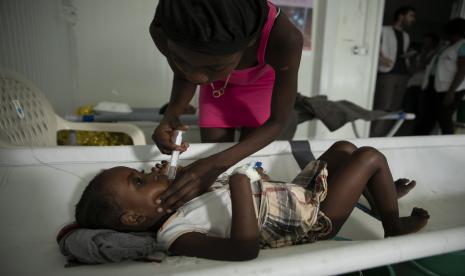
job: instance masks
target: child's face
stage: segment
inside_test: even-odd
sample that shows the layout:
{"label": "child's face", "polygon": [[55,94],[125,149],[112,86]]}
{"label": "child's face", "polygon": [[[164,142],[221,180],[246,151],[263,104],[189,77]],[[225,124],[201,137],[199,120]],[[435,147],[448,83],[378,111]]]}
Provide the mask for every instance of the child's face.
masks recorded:
{"label": "child's face", "polygon": [[240,61],[244,51],[239,51],[233,54],[221,55],[209,55],[192,51],[191,50],[178,45],[172,41],[168,39],[169,58],[183,75],[187,80],[195,84],[206,84],[214,81],[227,79],[228,75],[236,68]]}
{"label": "child's face", "polygon": [[161,169],[153,168],[150,173],[146,173],[127,167],[115,167],[105,171],[105,178],[106,188],[114,197],[123,210],[123,214],[121,218],[121,223],[131,226],[153,225],[166,214],[164,211],[158,212],[161,206],[157,202],[161,193],[167,189],[169,184],[164,168]]}

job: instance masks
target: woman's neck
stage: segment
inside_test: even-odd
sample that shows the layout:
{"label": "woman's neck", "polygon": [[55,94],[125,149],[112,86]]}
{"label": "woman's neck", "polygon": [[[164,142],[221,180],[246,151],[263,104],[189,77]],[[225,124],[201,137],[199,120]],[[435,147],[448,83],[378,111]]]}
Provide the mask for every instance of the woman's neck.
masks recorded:
{"label": "woman's neck", "polygon": [[239,63],[235,70],[241,70],[249,68],[258,65],[258,60],[257,58],[258,54],[258,50],[260,42],[260,40],[256,39],[253,45],[250,46],[245,50]]}

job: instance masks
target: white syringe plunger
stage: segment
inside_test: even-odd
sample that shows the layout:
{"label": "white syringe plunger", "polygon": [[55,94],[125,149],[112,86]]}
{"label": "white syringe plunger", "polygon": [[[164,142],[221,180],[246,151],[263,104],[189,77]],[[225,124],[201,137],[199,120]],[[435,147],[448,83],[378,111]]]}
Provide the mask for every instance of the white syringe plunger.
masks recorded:
{"label": "white syringe plunger", "polygon": [[[175,178],[176,174],[177,165],[179,158],[180,152],[178,151],[173,151],[172,153],[168,171],[168,179],[172,180],[173,179]],[[175,139],[174,143],[179,146],[182,142],[182,137],[183,131],[177,130],[175,132]]]}

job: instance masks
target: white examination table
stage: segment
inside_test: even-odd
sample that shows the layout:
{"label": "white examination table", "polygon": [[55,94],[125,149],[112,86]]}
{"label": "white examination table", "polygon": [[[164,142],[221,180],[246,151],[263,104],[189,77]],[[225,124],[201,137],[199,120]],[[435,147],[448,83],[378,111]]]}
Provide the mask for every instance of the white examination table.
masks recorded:
{"label": "white examination table", "polygon": [[[401,215],[408,215],[413,206],[426,208],[432,217],[425,229],[418,233],[384,240],[380,223],[359,209],[355,210],[339,235],[354,241],[326,241],[272,250],[262,250],[256,260],[245,262],[224,262],[182,257],[170,257],[161,263],[126,262],[122,263],[64,268],[65,259],[59,252],[55,237],[58,229],[73,219],[74,206],[87,182],[101,169],[119,165],[124,165],[137,168],[147,168],[156,161],[167,159],[151,146],[119,147],[76,147],[0,149],[0,275],[111,275],[222,275],[327,275],[352,271],[465,249],[465,136],[450,136],[364,139],[352,140],[358,146],[369,145],[377,147],[387,156],[394,178],[404,177],[417,179],[417,187],[399,202]],[[299,170],[287,142],[275,142],[244,161],[259,160],[275,180],[290,180]],[[194,144],[181,157],[184,164],[226,148],[229,144]],[[316,158],[335,141],[309,141]]]}

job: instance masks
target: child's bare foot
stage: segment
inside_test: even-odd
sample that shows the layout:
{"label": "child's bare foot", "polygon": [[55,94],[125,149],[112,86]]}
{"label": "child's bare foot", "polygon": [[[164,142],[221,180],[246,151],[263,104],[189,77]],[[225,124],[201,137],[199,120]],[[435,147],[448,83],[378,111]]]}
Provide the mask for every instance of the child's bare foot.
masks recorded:
{"label": "child's bare foot", "polygon": [[412,190],[416,185],[416,181],[403,178],[401,178],[394,181],[397,193],[397,197],[400,198],[404,196]]}
{"label": "child's bare foot", "polygon": [[401,235],[418,232],[420,230],[426,225],[430,217],[428,213],[425,209],[414,207],[412,210],[411,215],[407,217],[401,217],[399,220],[399,224],[396,228],[390,232],[386,231],[385,235],[386,237],[391,236],[396,236]]}
{"label": "child's bare foot", "polygon": [[[410,180],[405,178],[401,178],[394,181],[394,185],[396,189],[397,197],[398,199],[404,196],[410,192],[416,185],[416,181],[414,180]],[[380,216],[379,215],[379,213],[374,203],[374,201],[370,193],[366,190],[363,195],[364,195],[368,202],[370,206],[370,208],[374,215]]]}

